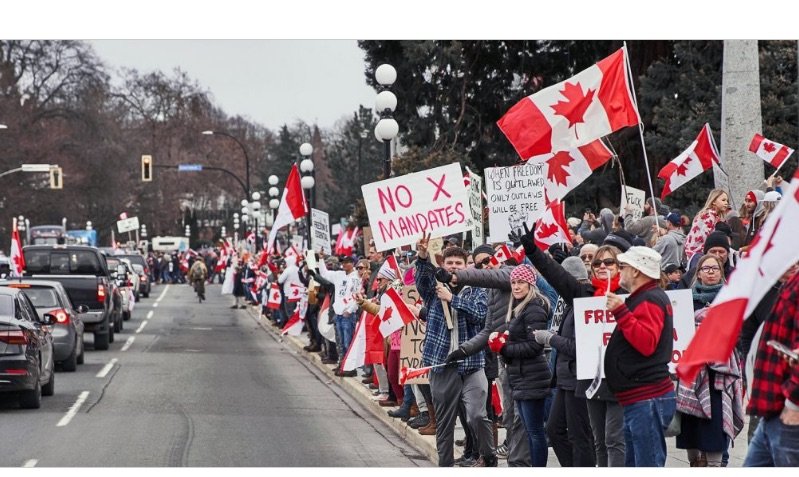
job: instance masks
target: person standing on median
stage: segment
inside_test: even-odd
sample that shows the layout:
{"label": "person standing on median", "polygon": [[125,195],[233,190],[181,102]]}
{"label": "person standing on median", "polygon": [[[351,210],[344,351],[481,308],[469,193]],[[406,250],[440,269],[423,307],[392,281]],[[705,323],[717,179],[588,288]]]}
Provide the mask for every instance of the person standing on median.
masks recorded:
{"label": "person standing on median", "polygon": [[[424,366],[444,364],[448,354],[458,349],[460,345],[477,335],[483,327],[488,311],[486,290],[459,285],[455,279],[451,285],[444,285],[436,280],[436,267],[429,261],[428,244],[430,238],[429,234],[418,241],[415,279],[416,287],[427,309],[427,328],[422,357]],[[436,443],[439,467],[452,467],[454,463],[454,432],[459,403],[462,398],[466,408],[467,422],[476,436],[481,457],[478,461],[478,466],[497,466],[490,420],[487,416],[485,403],[488,395],[488,384],[484,369],[484,355],[480,352],[457,363],[431,369],[429,380],[436,417]],[[467,252],[460,247],[454,246],[443,250],[444,269],[449,273],[466,268]]]}

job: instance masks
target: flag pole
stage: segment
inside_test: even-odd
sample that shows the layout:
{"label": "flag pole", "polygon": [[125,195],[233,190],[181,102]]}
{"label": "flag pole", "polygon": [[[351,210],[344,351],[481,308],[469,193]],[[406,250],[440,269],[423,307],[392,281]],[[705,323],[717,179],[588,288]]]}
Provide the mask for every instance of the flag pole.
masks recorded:
{"label": "flag pole", "polygon": [[[658,235],[660,235],[660,228],[658,218],[658,211],[655,201],[655,197],[652,179],[645,144],[642,119],[638,124],[645,165],[653,210],[653,214],[655,218],[655,225],[658,231]],[[627,49],[626,41],[624,41],[623,45],[625,57],[625,61],[627,68],[627,77],[630,82],[630,89],[636,109],[638,111],[637,99],[632,76],[632,72],[629,59],[629,55]]]}

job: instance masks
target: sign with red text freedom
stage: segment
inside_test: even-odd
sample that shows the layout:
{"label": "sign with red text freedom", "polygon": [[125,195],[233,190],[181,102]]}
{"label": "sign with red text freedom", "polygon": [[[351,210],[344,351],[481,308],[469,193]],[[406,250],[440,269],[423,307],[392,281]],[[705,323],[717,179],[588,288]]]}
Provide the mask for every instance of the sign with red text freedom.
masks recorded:
{"label": "sign with red text freedom", "polygon": [[[606,309],[606,299],[603,295],[598,297],[580,298],[574,300],[574,312],[577,358],[577,379],[593,379],[596,373],[599,358],[598,347],[603,347],[602,357],[616,325],[615,317]],[[675,373],[677,363],[684,352],[695,333],[693,302],[691,290],[673,290],[665,292],[671,301],[673,313],[673,348],[672,359],[669,365],[670,372]],[[629,295],[618,295],[624,299]],[[602,377],[606,376],[602,367]]]}
{"label": "sign with red text freedom", "polygon": [[468,219],[470,212],[467,190],[464,185],[462,171],[459,163],[443,166],[361,186],[377,252],[415,243],[423,233],[431,233],[432,238],[463,232],[470,227]]}

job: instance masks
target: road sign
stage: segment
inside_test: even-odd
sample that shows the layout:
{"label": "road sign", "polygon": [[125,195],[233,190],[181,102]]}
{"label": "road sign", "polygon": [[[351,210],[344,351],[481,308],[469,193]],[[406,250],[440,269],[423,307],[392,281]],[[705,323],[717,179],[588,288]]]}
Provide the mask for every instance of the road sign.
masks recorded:
{"label": "road sign", "polygon": [[117,221],[117,226],[119,233],[130,232],[134,231],[139,229],[139,222],[137,216]]}
{"label": "road sign", "polygon": [[200,164],[179,164],[178,167],[178,171],[181,172],[198,172],[203,170],[203,166]]}

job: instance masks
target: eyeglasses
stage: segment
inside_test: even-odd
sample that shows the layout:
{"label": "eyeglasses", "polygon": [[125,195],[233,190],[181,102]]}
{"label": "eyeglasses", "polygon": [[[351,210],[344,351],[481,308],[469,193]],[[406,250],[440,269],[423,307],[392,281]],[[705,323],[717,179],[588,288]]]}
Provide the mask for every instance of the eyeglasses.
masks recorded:
{"label": "eyeglasses", "polygon": [[363,266],[358,266],[354,268],[356,268],[356,270],[363,270],[366,268]]}
{"label": "eyeglasses", "polygon": [[487,265],[491,262],[491,257],[486,257],[486,258],[479,262],[475,262],[474,265],[476,269],[480,269]]}
{"label": "eyeglasses", "polygon": [[593,260],[594,256],[593,254],[587,254],[583,255],[580,255],[580,259],[583,261],[589,261]]}
{"label": "eyeglasses", "polygon": [[603,264],[607,267],[614,266],[612,265],[617,265],[617,263],[616,259],[611,258],[607,258],[602,260],[598,259],[593,260],[591,264],[593,268],[598,268]]}
{"label": "eyeglasses", "polygon": [[703,272],[708,273],[714,272],[715,273],[720,271],[720,267],[716,266],[704,266],[699,269],[699,270]]}

